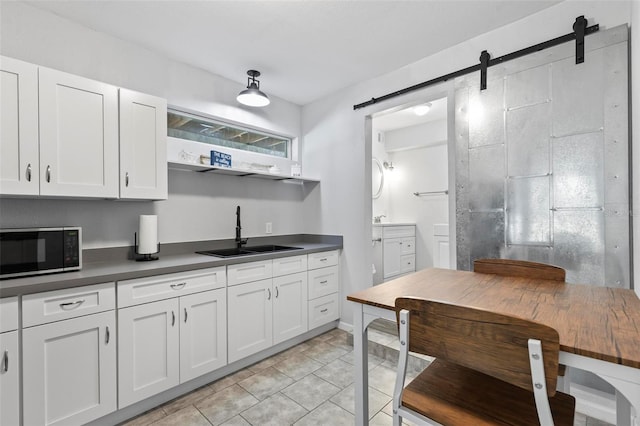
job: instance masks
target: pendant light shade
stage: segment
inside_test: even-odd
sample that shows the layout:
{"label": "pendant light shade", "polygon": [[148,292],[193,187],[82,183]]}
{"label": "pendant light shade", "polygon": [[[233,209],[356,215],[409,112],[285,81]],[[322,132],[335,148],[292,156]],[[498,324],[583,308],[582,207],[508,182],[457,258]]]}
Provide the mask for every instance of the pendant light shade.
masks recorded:
{"label": "pendant light shade", "polygon": [[246,72],[249,75],[248,79],[247,88],[238,94],[237,99],[241,104],[254,107],[264,107],[270,103],[268,96],[260,90],[260,82],[256,78],[260,76],[260,72],[255,70],[250,70]]}

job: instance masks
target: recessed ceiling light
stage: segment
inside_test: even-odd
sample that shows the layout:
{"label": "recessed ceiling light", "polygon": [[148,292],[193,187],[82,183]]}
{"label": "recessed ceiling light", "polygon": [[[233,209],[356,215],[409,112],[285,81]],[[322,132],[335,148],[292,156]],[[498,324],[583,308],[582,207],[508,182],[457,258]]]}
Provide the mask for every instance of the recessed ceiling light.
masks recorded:
{"label": "recessed ceiling light", "polygon": [[430,110],[432,105],[431,103],[427,103],[419,105],[418,105],[412,108],[412,111],[418,116],[423,116],[427,114]]}

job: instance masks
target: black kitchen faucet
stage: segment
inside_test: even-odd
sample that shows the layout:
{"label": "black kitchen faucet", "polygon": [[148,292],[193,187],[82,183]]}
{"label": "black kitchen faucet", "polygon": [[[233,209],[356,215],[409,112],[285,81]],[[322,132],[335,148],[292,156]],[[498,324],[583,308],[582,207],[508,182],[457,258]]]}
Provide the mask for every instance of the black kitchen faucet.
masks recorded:
{"label": "black kitchen faucet", "polygon": [[236,233],[235,241],[238,249],[242,248],[242,244],[243,245],[247,244],[248,239],[247,238],[243,239],[241,237],[241,221],[240,210],[240,206],[237,206],[236,213],[237,218]]}

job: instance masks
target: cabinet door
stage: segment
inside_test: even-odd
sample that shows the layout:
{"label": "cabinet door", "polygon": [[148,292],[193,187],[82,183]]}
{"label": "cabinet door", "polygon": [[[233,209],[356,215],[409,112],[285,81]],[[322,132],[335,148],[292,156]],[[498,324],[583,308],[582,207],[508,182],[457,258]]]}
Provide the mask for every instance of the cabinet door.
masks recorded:
{"label": "cabinet door", "polygon": [[383,261],[384,277],[385,279],[401,273],[401,262],[402,238],[383,239]]}
{"label": "cabinet door", "polygon": [[118,198],[118,115],[117,88],[104,83],[45,68],[39,68],[39,118],[40,140],[40,195],[93,197],[100,198]]}
{"label": "cabinet door", "polygon": [[38,127],[38,93],[37,66],[0,55],[0,194],[38,195],[39,191]]}
{"label": "cabinet door", "polygon": [[307,273],[304,272],[295,274],[273,278],[273,343],[276,344],[301,334],[308,330]]}
{"label": "cabinet door", "polygon": [[165,99],[139,93],[124,89],[120,89],[119,97],[120,113],[120,197],[130,199],[167,199],[168,186],[167,145],[167,104]]}
{"label": "cabinet door", "polygon": [[238,360],[272,346],[272,279],[268,279],[234,286],[227,288],[228,296],[228,359],[230,363]]}
{"label": "cabinet door", "polygon": [[83,424],[116,410],[116,354],[115,311],[105,312],[24,329],[23,334],[23,387],[24,425],[34,425]]}
{"label": "cabinet door", "polygon": [[165,300],[131,307],[118,310],[119,336],[118,358],[119,362],[118,376],[119,400],[119,409],[175,386],[179,384],[179,305],[178,298]]}
{"label": "cabinet door", "polygon": [[18,344],[18,331],[14,331],[0,334],[0,425],[19,425],[19,367]]}
{"label": "cabinet door", "polygon": [[226,365],[227,355],[226,288],[180,297],[180,381],[185,382]]}

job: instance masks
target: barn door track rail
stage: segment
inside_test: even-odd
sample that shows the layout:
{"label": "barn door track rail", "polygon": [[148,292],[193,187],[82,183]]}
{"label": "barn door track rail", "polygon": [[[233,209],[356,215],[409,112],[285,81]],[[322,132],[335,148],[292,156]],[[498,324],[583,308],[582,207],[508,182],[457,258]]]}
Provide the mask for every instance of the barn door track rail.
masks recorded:
{"label": "barn door track rail", "polygon": [[587,20],[584,16],[580,16],[575,19],[573,26],[574,31],[565,35],[495,58],[491,59],[490,55],[486,50],[482,51],[479,59],[480,63],[412,86],[378,97],[353,106],[354,111],[386,100],[412,92],[439,83],[447,81],[451,79],[478,71],[481,71],[481,90],[486,90],[487,68],[496,65],[533,53],[567,42],[574,40],[576,41],[576,64],[583,63],[585,58],[584,51],[584,37],[599,31],[599,24],[587,26]]}

